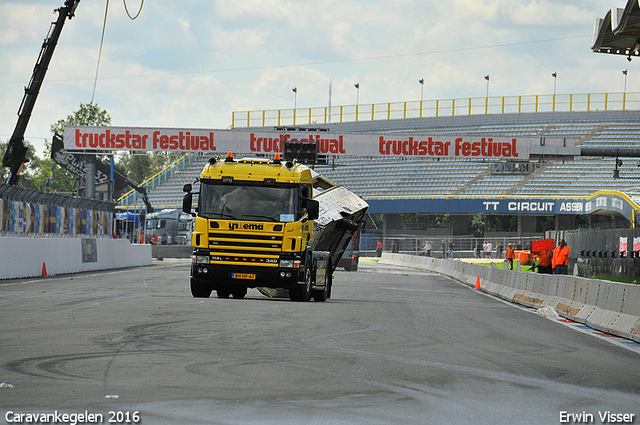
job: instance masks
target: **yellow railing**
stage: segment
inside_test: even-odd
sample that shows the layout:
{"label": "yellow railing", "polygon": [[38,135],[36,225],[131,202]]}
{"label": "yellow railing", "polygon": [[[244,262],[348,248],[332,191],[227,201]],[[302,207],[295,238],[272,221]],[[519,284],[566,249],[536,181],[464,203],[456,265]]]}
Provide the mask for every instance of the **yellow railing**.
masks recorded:
{"label": "yellow railing", "polygon": [[320,107],[247,111],[236,111],[232,113],[232,128],[241,127],[298,125],[411,118],[490,114],[545,112],[571,112],[605,110],[640,110],[640,93],[635,92],[617,93],[525,95],[515,96],[501,96],[397,102]]}

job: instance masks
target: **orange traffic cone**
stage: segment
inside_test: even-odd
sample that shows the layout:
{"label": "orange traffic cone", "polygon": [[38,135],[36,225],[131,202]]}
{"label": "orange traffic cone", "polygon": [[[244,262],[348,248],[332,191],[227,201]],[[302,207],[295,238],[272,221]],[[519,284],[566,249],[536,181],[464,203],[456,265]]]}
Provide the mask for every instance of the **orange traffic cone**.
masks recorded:
{"label": "orange traffic cone", "polygon": [[42,277],[48,277],[47,271],[46,268],[46,264],[47,263],[43,262],[42,271]]}
{"label": "orange traffic cone", "polygon": [[478,275],[475,285],[475,288],[473,289],[477,290],[481,290],[480,281],[480,279]]}

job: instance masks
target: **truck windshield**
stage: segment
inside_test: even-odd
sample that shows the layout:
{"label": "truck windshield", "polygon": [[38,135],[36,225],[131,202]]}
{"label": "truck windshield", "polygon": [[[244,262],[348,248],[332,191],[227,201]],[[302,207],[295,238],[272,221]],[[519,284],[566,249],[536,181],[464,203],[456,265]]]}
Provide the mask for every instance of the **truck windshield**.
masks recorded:
{"label": "truck windshield", "polygon": [[201,184],[199,199],[199,215],[206,218],[212,218],[233,220],[291,222],[297,220],[298,202],[298,187],[272,187],[254,186]]}

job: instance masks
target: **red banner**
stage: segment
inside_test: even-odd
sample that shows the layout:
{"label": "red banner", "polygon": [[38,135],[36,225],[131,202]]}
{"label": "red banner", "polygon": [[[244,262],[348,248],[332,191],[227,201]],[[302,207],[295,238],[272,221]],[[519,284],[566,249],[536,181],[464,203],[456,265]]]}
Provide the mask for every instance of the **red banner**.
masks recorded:
{"label": "red banner", "polygon": [[[224,130],[120,127],[88,126],[65,126],[64,135],[64,146],[66,150],[125,151],[210,152],[225,154],[229,151],[237,153],[282,153],[285,142],[304,142],[315,143],[317,153],[325,155],[346,155],[388,157],[460,158],[483,158],[528,160],[530,147],[540,146],[540,138],[485,137],[390,134],[332,133],[321,131],[310,132],[302,131],[272,131]],[[545,146],[562,146],[564,139],[553,139],[545,138]]]}
{"label": "red banner", "polygon": [[534,241],[532,241],[531,246],[531,252],[536,253],[538,253],[544,251],[553,251],[555,243],[554,239],[550,238],[551,239],[546,239]]}

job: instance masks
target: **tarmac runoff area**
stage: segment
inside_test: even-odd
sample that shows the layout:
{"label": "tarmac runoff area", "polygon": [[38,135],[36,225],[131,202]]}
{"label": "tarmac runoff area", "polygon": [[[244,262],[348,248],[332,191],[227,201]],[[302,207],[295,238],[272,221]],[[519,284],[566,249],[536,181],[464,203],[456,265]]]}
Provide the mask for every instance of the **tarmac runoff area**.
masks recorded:
{"label": "tarmac runoff area", "polygon": [[374,424],[556,424],[575,415],[601,423],[599,414],[611,413],[607,418],[639,417],[640,381],[634,371],[640,370],[640,354],[582,332],[579,328],[490,296],[442,275],[406,267],[363,263],[357,272],[335,272],[333,297],[324,303],[306,303],[268,298],[251,289],[245,300],[191,298],[188,287],[189,260],[164,260],[146,267],[0,282],[0,347],[0,423],[19,423],[12,414],[50,412],[103,414],[105,424],[111,414],[138,415],[142,424]]}

